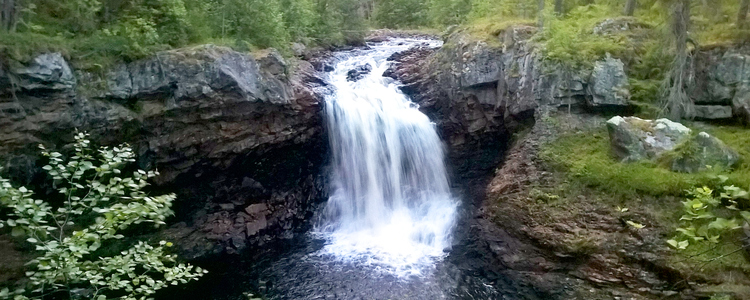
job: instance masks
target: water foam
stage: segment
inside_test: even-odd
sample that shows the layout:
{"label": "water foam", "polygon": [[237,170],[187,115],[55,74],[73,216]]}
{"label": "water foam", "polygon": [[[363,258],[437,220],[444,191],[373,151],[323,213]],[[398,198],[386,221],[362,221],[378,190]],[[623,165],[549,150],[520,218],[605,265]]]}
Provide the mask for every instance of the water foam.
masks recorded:
{"label": "water foam", "polygon": [[[342,260],[365,264],[402,277],[420,274],[444,256],[445,250],[450,247],[450,236],[456,217],[457,201],[451,196],[444,161],[444,149],[433,124],[398,88],[398,83],[381,75],[390,66],[387,57],[421,42],[433,47],[440,46],[438,41],[399,39],[373,45],[370,49],[338,54],[338,62],[328,79],[336,91],[326,98],[326,112],[333,159],[330,196],[321,222],[316,227],[316,233],[328,241],[319,254],[330,255]],[[347,71],[368,63],[373,68],[370,73],[356,82],[347,81]]]}

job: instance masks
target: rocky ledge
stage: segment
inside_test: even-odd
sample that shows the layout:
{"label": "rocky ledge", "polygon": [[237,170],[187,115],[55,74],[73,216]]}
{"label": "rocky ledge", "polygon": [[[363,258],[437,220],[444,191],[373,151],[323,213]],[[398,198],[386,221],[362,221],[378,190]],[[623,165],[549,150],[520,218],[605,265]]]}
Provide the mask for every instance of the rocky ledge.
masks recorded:
{"label": "rocky ledge", "polygon": [[161,52],[149,58],[116,67],[103,80],[104,84],[77,81],[63,56],[55,53],[41,55],[26,63],[15,62],[0,70],[0,161],[14,180],[22,184],[45,182],[44,175],[37,171],[42,163],[35,145],[42,143],[49,147],[60,147],[71,141],[75,130],[89,131],[95,143],[111,145],[127,142],[136,149],[139,168],[160,170],[155,189],[177,193],[177,224],[162,233],[173,239],[187,258],[204,258],[212,254],[236,252],[248,246],[263,244],[275,237],[291,237],[325,195],[320,170],[327,156],[319,90],[325,85],[315,74],[312,66],[304,61],[296,61],[292,69],[275,50],[250,54],[236,52],[228,48],[206,45],[197,47]]}

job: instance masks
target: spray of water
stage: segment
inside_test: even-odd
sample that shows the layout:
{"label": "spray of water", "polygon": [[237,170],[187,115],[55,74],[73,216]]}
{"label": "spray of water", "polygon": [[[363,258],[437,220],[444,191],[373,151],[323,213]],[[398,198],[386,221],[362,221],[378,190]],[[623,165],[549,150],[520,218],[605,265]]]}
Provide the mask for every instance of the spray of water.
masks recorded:
{"label": "spray of water", "polygon": [[[326,110],[333,160],[333,168],[331,192],[322,220],[316,227],[316,232],[328,241],[321,254],[374,266],[400,276],[419,274],[444,256],[444,250],[450,246],[450,235],[456,219],[457,201],[451,197],[444,161],[444,150],[433,124],[398,88],[398,83],[381,75],[389,67],[386,58],[396,52],[403,51],[418,43],[428,43],[434,47],[440,44],[435,41],[401,39],[370,46],[371,49],[350,53],[341,53],[334,70],[327,78],[336,90],[326,100]],[[369,63],[373,70],[357,82],[347,81],[347,71]]]}

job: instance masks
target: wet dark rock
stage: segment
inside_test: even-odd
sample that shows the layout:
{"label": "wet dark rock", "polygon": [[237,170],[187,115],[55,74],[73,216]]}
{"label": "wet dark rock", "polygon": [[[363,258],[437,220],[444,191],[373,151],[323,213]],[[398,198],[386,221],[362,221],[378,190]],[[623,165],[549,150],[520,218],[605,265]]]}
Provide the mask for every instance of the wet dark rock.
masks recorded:
{"label": "wet dark rock", "polygon": [[366,64],[358,66],[357,67],[347,72],[347,81],[357,81],[363,78],[372,71],[372,66],[369,64]]}

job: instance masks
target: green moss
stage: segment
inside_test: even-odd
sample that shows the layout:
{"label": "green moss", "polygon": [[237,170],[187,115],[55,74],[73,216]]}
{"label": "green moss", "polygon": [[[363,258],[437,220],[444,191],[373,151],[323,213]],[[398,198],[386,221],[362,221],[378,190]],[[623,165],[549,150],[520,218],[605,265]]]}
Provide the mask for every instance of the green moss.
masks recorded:
{"label": "green moss", "polygon": [[565,134],[557,140],[544,146],[541,153],[542,158],[557,169],[566,173],[570,180],[620,199],[636,197],[643,195],[657,196],[672,195],[682,195],[685,190],[710,181],[708,174],[687,174],[671,172],[651,162],[623,163],[617,162],[610,154],[610,143],[608,134],[605,129],[589,132],[584,132]]}
{"label": "green moss", "polygon": [[598,60],[602,59],[608,53],[616,57],[622,57],[630,46],[630,40],[624,35],[619,34],[607,35],[601,35],[593,34],[594,27],[604,20],[615,16],[608,7],[596,5],[578,6],[563,18],[559,18],[550,13],[545,16],[545,27],[538,39],[543,43],[542,52],[547,60],[575,68],[590,68]]}
{"label": "green moss", "polygon": [[502,18],[498,16],[489,16],[470,21],[464,28],[465,32],[469,34],[473,38],[484,41],[490,45],[497,46],[502,46],[500,35],[509,28],[520,25],[527,26],[532,26],[536,24],[533,20],[512,18]]}

